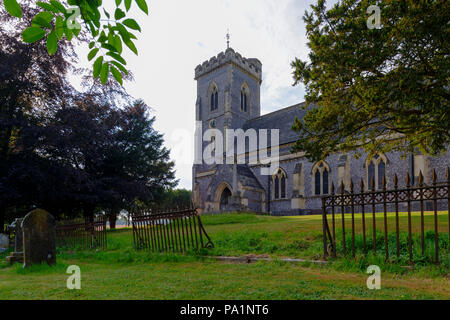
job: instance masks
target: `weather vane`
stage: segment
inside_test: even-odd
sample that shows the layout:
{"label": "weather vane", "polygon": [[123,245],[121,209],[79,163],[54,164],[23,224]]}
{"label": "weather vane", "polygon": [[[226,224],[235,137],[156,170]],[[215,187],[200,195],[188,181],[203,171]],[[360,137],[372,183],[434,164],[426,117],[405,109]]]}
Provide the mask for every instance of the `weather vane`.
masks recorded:
{"label": "weather vane", "polygon": [[231,48],[230,47],[230,36],[229,29],[227,29],[227,33],[226,37],[227,41],[227,49]]}

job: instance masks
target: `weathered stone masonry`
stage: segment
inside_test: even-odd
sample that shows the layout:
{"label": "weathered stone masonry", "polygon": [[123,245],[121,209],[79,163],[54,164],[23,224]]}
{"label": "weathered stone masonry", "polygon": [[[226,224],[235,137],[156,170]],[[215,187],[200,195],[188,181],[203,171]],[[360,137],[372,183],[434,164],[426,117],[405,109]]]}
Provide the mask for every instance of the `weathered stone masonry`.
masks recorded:
{"label": "weathered stone masonry", "polygon": [[[367,188],[369,177],[373,177],[378,187],[380,175],[385,174],[387,178],[387,188],[393,187],[392,178],[395,172],[400,176],[400,186],[405,185],[404,176],[408,171],[417,183],[419,171],[423,172],[425,183],[431,183],[432,169],[436,169],[438,177],[444,180],[446,167],[449,166],[450,152],[438,157],[431,157],[418,153],[404,156],[396,152],[378,155],[373,160],[364,155],[355,159],[354,153],[342,154],[335,154],[317,163],[308,162],[303,153],[292,154],[291,148],[297,137],[291,129],[295,117],[302,118],[306,111],[301,108],[303,104],[294,105],[266,115],[260,116],[260,88],[262,81],[262,63],[257,59],[246,59],[230,48],[195,68],[197,87],[196,120],[202,122],[202,135],[210,128],[215,128],[225,133],[225,129],[269,129],[280,129],[280,164],[271,177],[260,173],[261,165],[239,164],[235,166],[226,164],[214,165],[201,164],[193,166],[193,183],[194,201],[201,212],[220,212],[234,210],[244,210],[269,213],[273,215],[294,215],[319,213],[321,209],[321,196],[331,191],[331,183],[344,183],[348,189],[351,179],[355,184],[355,190],[359,190],[359,183],[362,178]],[[212,108],[211,94],[216,90],[218,94],[218,109]],[[246,95],[245,110],[243,110],[242,94]],[[210,143],[202,143],[204,148]]]}

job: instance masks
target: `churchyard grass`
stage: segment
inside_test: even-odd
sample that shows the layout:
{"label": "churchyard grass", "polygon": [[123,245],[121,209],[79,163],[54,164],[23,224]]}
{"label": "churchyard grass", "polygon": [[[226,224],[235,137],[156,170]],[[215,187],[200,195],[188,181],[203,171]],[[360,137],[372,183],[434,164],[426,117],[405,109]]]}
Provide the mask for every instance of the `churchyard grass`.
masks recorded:
{"label": "churchyard grass", "polygon": [[[134,250],[131,229],[122,229],[108,233],[108,250],[66,252],[58,254],[58,262],[55,267],[37,266],[24,270],[18,265],[0,267],[0,299],[373,299],[450,299],[448,239],[448,215],[441,212],[439,220],[443,234],[441,264],[437,267],[426,260],[420,261],[413,268],[407,267],[403,260],[385,263],[383,250],[376,256],[369,254],[366,258],[358,250],[356,258],[342,256],[324,265],[310,263],[289,263],[278,260],[283,257],[302,258],[309,260],[320,259],[323,251],[321,233],[322,221],[320,216],[283,217],[257,216],[248,214],[229,214],[217,216],[203,216],[202,220],[215,245],[214,249],[202,250],[199,255],[188,253],[183,255],[173,254],[154,254]],[[382,289],[377,291],[369,290],[366,286],[366,267],[372,264],[380,265],[382,272]],[[250,255],[274,258],[271,262],[263,261],[250,264],[240,264],[215,261],[213,256],[237,256]],[[66,287],[66,267],[74,264],[80,266],[82,274],[82,289],[70,291]],[[426,230],[433,230],[433,216],[428,212],[425,217]],[[420,215],[413,213],[413,231],[418,232]],[[389,230],[394,231],[395,217],[389,213]],[[405,214],[400,214],[401,228],[405,230],[407,218]],[[377,216],[377,223],[381,228],[383,219],[382,214]],[[361,241],[357,237],[357,248]],[[0,258],[4,260],[5,252]]]}

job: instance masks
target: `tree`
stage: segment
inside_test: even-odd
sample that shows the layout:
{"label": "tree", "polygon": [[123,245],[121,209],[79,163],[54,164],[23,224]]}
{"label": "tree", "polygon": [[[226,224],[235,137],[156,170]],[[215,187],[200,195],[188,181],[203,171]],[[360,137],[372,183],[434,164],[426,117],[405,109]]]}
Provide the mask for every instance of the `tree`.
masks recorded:
{"label": "tree", "polygon": [[[310,48],[309,61],[296,60],[292,63],[295,84],[302,82],[306,85],[308,109],[305,119],[296,119],[293,129],[299,133],[299,138],[293,150],[305,151],[308,158],[315,160],[323,159],[331,153],[348,151],[362,148],[371,155],[378,151],[385,152],[393,150],[411,152],[417,148],[426,153],[434,155],[444,151],[449,144],[450,130],[449,93],[450,52],[448,20],[450,2],[445,0],[427,1],[400,0],[390,1],[348,0],[340,1],[328,11],[324,0],[319,0],[304,16]],[[376,4],[381,10],[381,28],[369,28],[367,22],[373,12],[368,11],[369,5]]]}
{"label": "tree", "polygon": [[[23,14],[23,20],[13,22],[8,15],[0,15],[0,229],[3,228],[7,208],[16,204],[25,203],[25,195],[29,194],[30,178],[42,176],[39,172],[39,168],[35,153],[23,148],[21,137],[23,132],[27,130],[31,134],[40,124],[40,115],[50,112],[65,101],[71,100],[73,89],[66,79],[67,72],[73,68],[70,60],[77,58],[70,43],[62,43],[59,51],[51,58],[46,53],[45,42],[41,41],[28,45],[23,43],[20,39],[20,33],[15,30],[24,26],[27,22],[37,12],[30,8],[25,8]],[[25,180],[24,184],[18,183]]]}
{"label": "tree", "polygon": [[65,78],[70,70],[76,70],[73,64],[77,60],[71,42],[62,42],[53,56],[46,55],[47,45],[45,39],[29,44],[22,43],[19,31],[35,17],[37,10],[31,7],[23,7],[23,19],[11,20],[10,15],[0,14],[0,98],[0,227],[4,226],[5,216],[19,215],[34,206],[45,208],[57,217],[72,218],[83,214],[92,220],[94,213],[109,213],[132,207],[135,202],[151,203],[160,190],[175,187],[173,164],[169,157],[169,150],[163,147],[163,138],[153,127],[154,117],[150,117],[149,108],[141,100],[131,104],[131,98],[117,82],[110,80],[103,85],[96,79],[89,78],[85,92],[77,92]]}
{"label": "tree", "polygon": [[62,168],[63,176],[59,177],[63,184],[56,182],[58,189],[51,192],[52,198],[63,199],[76,207],[81,207],[86,218],[93,220],[95,209],[106,211],[114,224],[116,215],[124,208],[129,208],[137,200],[144,203],[151,203],[160,190],[175,186],[173,164],[170,160],[170,153],[163,145],[162,136],[153,128],[154,118],[149,117],[148,108],[141,100],[122,109],[103,103],[103,96],[100,100],[90,95],[79,95],[76,105],[61,108],[48,122],[39,135],[39,141],[33,142],[38,153],[55,167]]}
{"label": "tree", "polygon": [[192,193],[190,190],[182,189],[169,189],[164,191],[158,202],[155,206],[162,208],[176,207],[181,208],[188,208],[192,203]]}
{"label": "tree", "polygon": [[[100,78],[102,83],[106,83],[110,74],[122,85],[123,76],[129,74],[125,67],[126,61],[122,56],[123,44],[137,55],[138,51],[133,41],[136,37],[132,32],[136,31],[141,32],[141,28],[135,20],[126,16],[134,2],[147,16],[149,11],[146,0],[115,0],[115,7],[114,14],[107,11],[101,0],[69,0],[65,1],[51,0],[49,2],[41,1],[36,2],[36,11],[31,24],[22,31],[23,42],[32,43],[45,39],[48,54],[52,55],[57,52],[58,44],[71,41],[75,37],[81,37],[90,35],[88,60],[90,61],[97,57],[93,65],[93,78]],[[23,7],[28,8],[34,4],[28,0],[21,1],[26,5],[21,6],[17,0],[4,0],[3,3],[6,10],[12,17],[23,18]],[[82,20],[83,24],[77,22],[78,17]]]}

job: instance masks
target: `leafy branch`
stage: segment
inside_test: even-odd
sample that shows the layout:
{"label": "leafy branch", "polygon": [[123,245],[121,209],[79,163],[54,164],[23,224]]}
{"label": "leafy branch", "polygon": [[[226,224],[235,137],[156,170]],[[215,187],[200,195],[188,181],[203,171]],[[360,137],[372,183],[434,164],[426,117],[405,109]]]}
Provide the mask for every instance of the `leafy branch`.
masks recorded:
{"label": "leafy branch", "polygon": [[[57,0],[50,0],[47,2],[39,1],[35,4],[41,9],[33,18],[30,26],[22,32],[23,41],[27,43],[34,43],[45,38],[48,54],[53,55],[58,50],[58,41],[72,41],[73,37],[78,37],[83,29],[92,35],[92,40],[89,44],[88,60],[93,61],[93,75],[95,79],[100,78],[101,83],[105,84],[111,74],[119,83],[123,85],[123,76],[128,74],[126,67],[126,61],[122,56],[124,45],[138,56],[138,51],[134,42],[137,38],[132,32],[141,32],[141,27],[134,19],[127,17],[133,2],[148,16],[149,10],[146,0],[115,0],[115,9],[113,15],[102,6],[102,0],[68,0],[64,4]],[[11,16],[22,18],[22,9],[17,0],[2,0],[6,10]],[[82,24],[77,22],[78,17],[82,20]]]}

